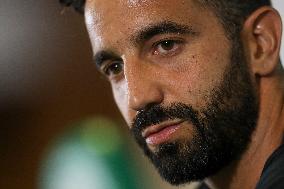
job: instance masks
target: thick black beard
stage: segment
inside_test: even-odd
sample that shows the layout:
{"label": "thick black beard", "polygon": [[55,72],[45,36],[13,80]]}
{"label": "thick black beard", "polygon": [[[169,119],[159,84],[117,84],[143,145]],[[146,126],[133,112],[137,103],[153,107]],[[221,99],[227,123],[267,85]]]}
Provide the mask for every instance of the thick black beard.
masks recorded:
{"label": "thick black beard", "polygon": [[[160,105],[150,105],[143,110],[139,112],[134,121],[131,130],[137,142],[141,147],[160,173],[161,177],[173,185],[177,185],[200,180],[215,174],[223,168],[227,166],[232,162],[238,160],[246,149],[250,142],[251,136],[256,126],[256,122],[258,115],[258,103],[256,91],[251,81],[244,55],[241,42],[235,41],[232,48],[231,62],[224,75],[222,83],[214,90],[209,98],[209,103],[206,109],[197,111],[192,106],[177,102],[167,107],[163,107]],[[179,119],[188,121],[193,125],[194,135],[190,141],[177,141],[160,145],[156,152],[152,152],[148,147],[144,138],[142,137],[141,133],[146,127],[171,119]]]}

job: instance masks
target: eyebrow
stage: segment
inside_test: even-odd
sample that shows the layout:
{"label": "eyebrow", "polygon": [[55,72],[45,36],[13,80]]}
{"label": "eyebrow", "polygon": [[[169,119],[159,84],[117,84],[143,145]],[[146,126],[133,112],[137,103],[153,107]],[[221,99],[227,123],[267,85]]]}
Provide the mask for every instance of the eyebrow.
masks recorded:
{"label": "eyebrow", "polygon": [[156,23],[152,25],[150,25],[145,28],[144,28],[136,33],[130,37],[131,41],[137,46],[137,45],[141,44],[146,41],[157,35],[166,34],[187,34],[196,35],[197,33],[190,26],[181,24],[171,21],[161,21],[163,22]]}
{"label": "eyebrow", "polygon": [[102,65],[104,61],[109,60],[121,60],[121,58],[115,53],[109,50],[102,50],[98,52],[97,52],[93,58],[94,63],[95,63],[97,68],[98,68],[99,70]]}
{"label": "eyebrow", "polygon": [[[179,24],[175,22],[171,21],[161,21],[163,22],[156,23],[148,26],[142,29],[130,36],[130,41],[136,46],[138,46],[148,40],[157,35],[166,34],[187,34],[196,35],[197,33],[190,26],[186,25]],[[117,54],[110,50],[101,50],[94,55],[93,60],[96,65],[97,68],[100,69],[105,60],[123,60]]]}

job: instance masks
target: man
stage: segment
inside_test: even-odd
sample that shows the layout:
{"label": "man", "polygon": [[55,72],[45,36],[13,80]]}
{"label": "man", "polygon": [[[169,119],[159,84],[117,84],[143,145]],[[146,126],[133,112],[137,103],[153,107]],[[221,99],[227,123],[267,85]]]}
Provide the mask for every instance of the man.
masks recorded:
{"label": "man", "polygon": [[281,18],[268,0],[153,0],[114,0],[110,1],[100,0],[75,1],[61,0],[66,5],[74,5],[77,10],[84,12],[86,23],[93,49],[95,63],[100,71],[110,81],[115,101],[135,138],[164,179],[174,185],[178,185],[198,180],[205,180],[201,188],[236,189],[268,189],[284,188],[284,155],[283,138],[284,116],[282,111],[283,105],[283,70],[280,63],[279,53],[281,34]]}

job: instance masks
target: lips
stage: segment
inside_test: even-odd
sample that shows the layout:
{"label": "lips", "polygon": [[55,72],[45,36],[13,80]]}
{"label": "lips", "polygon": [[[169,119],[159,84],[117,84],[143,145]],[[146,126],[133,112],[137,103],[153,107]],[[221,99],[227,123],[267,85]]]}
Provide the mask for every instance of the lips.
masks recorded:
{"label": "lips", "polygon": [[180,121],[180,120],[178,121],[170,121],[162,123],[162,124],[151,126],[146,129],[142,132],[142,136],[146,139],[146,143],[152,145],[156,145],[164,143],[170,140],[174,133],[179,129],[181,124],[184,121]]}

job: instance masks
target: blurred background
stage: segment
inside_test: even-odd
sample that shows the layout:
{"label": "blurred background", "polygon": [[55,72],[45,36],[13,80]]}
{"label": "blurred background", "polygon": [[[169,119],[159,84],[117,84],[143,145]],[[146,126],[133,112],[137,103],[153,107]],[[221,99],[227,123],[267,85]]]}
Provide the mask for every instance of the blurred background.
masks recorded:
{"label": "blurred background", "polygon": [[[140,189],[159,188],[170,189],[174,188],[163,182],[135,145],[130,137],[126,126],[113,102],[111,92],[106,81],[100,77],[92,63],[92,54],[82,15],[77,14],[71,9],[63,9],[56,0],[24,0],[0,0],[0,140],[0,188],[11,189],[100,189]],[[275,7],[284,13],[284,2],[280,0],[273,0]],[[191,189],[191,185],[183,188]]]}

